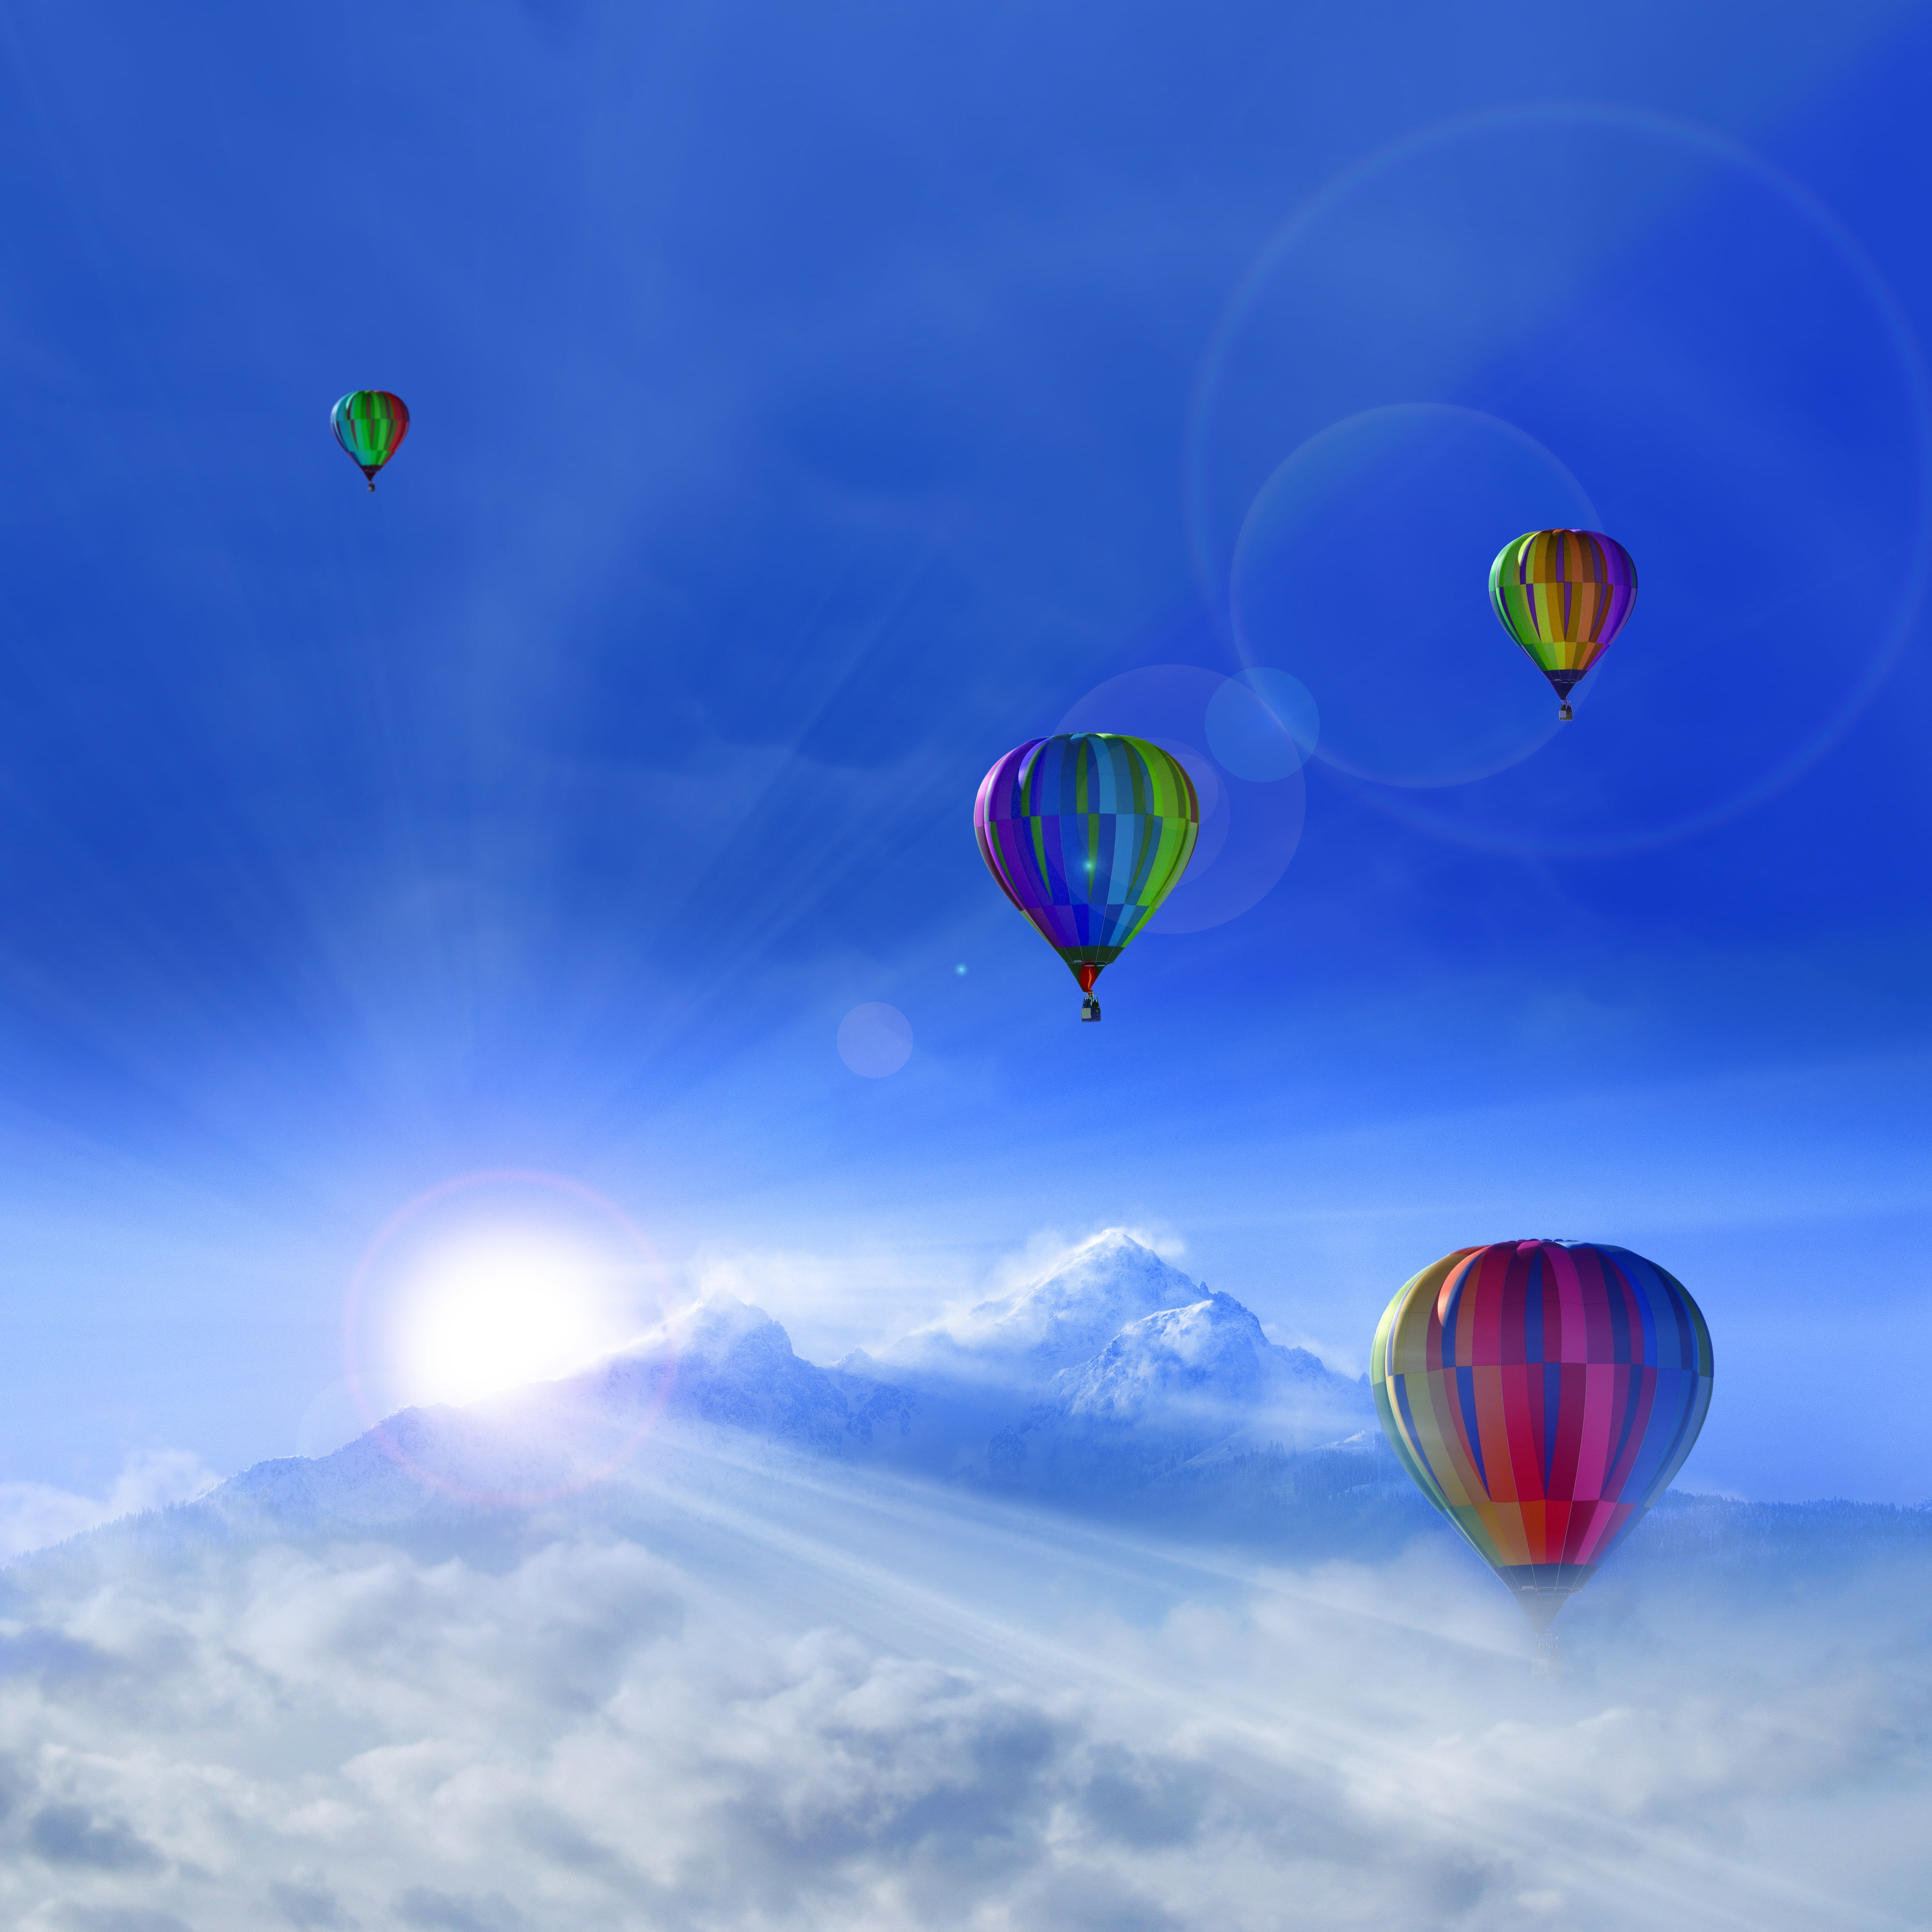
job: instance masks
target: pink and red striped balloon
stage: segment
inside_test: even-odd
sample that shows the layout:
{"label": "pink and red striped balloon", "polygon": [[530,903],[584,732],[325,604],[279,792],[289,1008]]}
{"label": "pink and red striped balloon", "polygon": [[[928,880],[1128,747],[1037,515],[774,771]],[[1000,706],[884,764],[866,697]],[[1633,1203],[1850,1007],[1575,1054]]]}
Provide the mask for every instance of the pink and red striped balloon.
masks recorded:
{"label": "pink and red striped balloon", "polygon": [[1529,1239],[1456,1251],[1415,1275],[1390,1301],[1375,1336],[1370,1374],[1383,1428],[1409,1474],[1514,1592],[1535,1627],[1542,1630],[1670,1485],[1696,1438],[1711,1398],[1714,1367],[1708,1327],[1688,1291],[1664,1270],[1623,1248]]}

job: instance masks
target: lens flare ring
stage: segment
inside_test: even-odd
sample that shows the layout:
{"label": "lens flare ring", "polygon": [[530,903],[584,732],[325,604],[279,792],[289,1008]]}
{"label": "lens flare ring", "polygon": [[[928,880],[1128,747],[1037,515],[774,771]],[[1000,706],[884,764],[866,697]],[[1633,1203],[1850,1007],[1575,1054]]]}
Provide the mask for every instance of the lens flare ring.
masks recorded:
{"label": "lens flare ring", "polygon": [[1298,848],[1305,815],[1305,784],[1300,763],[1272,782],[1256,783],[1230,777],[1208,750],[1209,707],[1231,680],[1225,674],[1196,665],[1163,664],[1118,674],[1090,690],[1066,712],[1055,730],[1128,731],[1157,744],[1185,766],[1196,789],[1200,814],[1198,838],[1186,873],[1147,928],[1149,936],[1179,937],[1219,927],[1252,909],[1280,881]]}
{"label": "lens flare ring", "polygon": [[[1379,406],[1331,423],[1304,440],[1273,470],[1252,500],[1238,535],[1228,566],[1228,618],[1236,650],[1250,677],[1266,676],[1265,661],[1282,654],[1283,640],[1264,640],[1252,633],[1245,587],[1271,515],[1278,515],[1298,473],[1336,459],[1336,452],[1419,433],[1484,439],[1491,452],[1500,450],[1546,472],[1538,484],[1546,512],[1558,512],[1569,526],[1594,527],[1600,520],[1596,506],[1580,480],[1548,446],[1519,426],[1491,413],[1456,404],[1403,403]],[[1466,784],[1509,769],[1540,751],[1561,728],[1539,686],[1528,707],[1535,724],[1472,759],[1466,750],[1444,770],[1402,770],[1370,764],[1330,731],[1310,754],[1336,774],[1373,785],[1421,790]],[[1467,626],[1486,647],[1493,643],[1495,620],[1486,599],[1468,598]],[[1498,656],[1485,670],[1514,680],[1519,668]],[[1600,674],[1579,688],[1576,701],[1586,704],[1603,686]],[[1326,500],[1318,482],[1311,502]]]}
{"label": "lens flare ring", "polygon": [[1402,822],[1460,844],[1522,856],[1617,856],[1660,848],[1728,824],[1785,789],[1836,746],[1876,696],[1909,644],[1932,575],[1932,380],[1913,328],[1896,293],[1874,259],[1826,202],[1754,152],[1702,125],[1649,110],[1596,103],[1554,101],[1486,110],[1435,123],[1382,147],[1337,174],[1301,203],[1257,253],[1235,284],[1210,337],[1195,384],[1184,448],[1183,484],[1186,537],[1198,590],[1216,632],[1233,645],[1227,566],[1220,557],[1208,487],[1209,457],[1230,360],[1252,310],[1292,250],[1352,194],[1426,154],[1484,134],[1535,129],[1594,129],[1620,133],[1705,157],[1753,181],[1774,196],[1833,250],[1855,282],[1891,348],[1906,400],[1914,464],[1908,557],[1876,646],[1840,702],[1796,747],[1730,794],[1665,824],[1618,836],[1550,840],[1445,823],[1373,783],[1334,772],[1348,789]]}

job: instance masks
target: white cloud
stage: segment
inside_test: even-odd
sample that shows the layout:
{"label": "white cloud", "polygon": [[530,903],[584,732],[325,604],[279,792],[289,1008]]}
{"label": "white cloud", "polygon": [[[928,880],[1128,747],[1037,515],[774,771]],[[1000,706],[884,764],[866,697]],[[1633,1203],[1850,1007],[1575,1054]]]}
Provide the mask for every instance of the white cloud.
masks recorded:
{"label": "white cloud", "polygon": [[213,1487],[220,1479],[190,1451],[164,1449],[136,1451],[129,1455],[106,1495],[96,1497],[29,1481],[0,1481],[0,1562],[60,1541],[120,1517],[195,1498]]}
{"label": "white cloud", "polygon": [[1294,1328],[1268,1320],[1261,1324],[1268,1339],[1280,1346],[1300,1349],[1316,1355],[1324,1364],[1338,1374],[1355,1378],[1367,1371],[1367,1349],[1359,1336],[1346,1340],[1313,1333],[1304,1328]]}
{"label": "white cloud", "polygon": [[922,1310],[963,1290],[967,1275],[957,1252],[936,1241],[924,1249],[912,1241],[880,1239],[853,1240],[834,1252],[712,1243],[693,1256],[685,1274],[695,1297],[730,1296],[762,1307],[785,1325],[801,1355],[819,1362],[831,1361],[856,1346],[876,1346],[883,1330],[903,1328],[908,1306]]}
{"label": "white cloud", "polygon": [[1814,1577],[1801,1589],[1624,1588],[1570,1612],[1570,1677],[1554,1685],[1529,1678],[1527,1634],[1502,1593],[1451,1549],[1423,1547],[1395,1564],[1250,1573],[1082,1529],[764,1456],[749,1469],[664,1448],[654,1472],[545,1532],[506,1518],[463,1550],[274,1544],[85,1562],[66,1552],[8,1573],[0,1641],[0,1921],[34,1932],[316,1928],[1376,1928],[1882,1925],[1915,1922],[1932,1875],[1924,1830],[1932,1700],[1924,1576]]}

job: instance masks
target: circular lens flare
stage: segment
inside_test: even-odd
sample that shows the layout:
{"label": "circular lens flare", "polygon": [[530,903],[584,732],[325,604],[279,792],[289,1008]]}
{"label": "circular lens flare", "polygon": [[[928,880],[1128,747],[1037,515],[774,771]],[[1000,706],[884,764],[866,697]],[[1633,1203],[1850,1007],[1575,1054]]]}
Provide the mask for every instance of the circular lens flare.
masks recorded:
{"label": "circular lens flare", "polygon": [[1306,687],[1286,670],[1257,666],[1226,680],[1209,700],[1205,721],[1209,746],[1218,762],[1234,776],[1256,782],[1276,782],[1298,770],[1317,746],[1320,734],[1319,710]]}
{"label": "circular lens flare", "polygon": [[[1496,622],[1485,588],[1489,561],[1502,542],[1526,530],[1555,526],[1594,526],[1598,513],[1582,486],[1550,451],[1516,426],[1468,408],[1430,404],[1380,406],[1326,428],[1279,465],[1252,505],[1238,537],[1231,576],[1230,608],[1241,652],[1251,661],[1286,658],[1321,694],[1323,762],[1351,776],[1398,788],[1459,785],[1507,768],[1540,748],[1557,730],[1556,710],[1546,681]],[[1580,703],[1595,694],[1600,678],[1578,688]]]}
{"label": "circular lens flare", "polygon": [[849,1069],[866,1078],[886,1078],[906,1065],[914,1048],[911,1024],[899,1010],[885,1002],[868,1002],[853,1008],[842,1019],[836,1033],[836,1051]]}
{"label": "circular lens flare", "polygon": [[[1908,648],[1932,574],[1932,380],[1909,315],[1862,244],[1829,206],[1761,158],[1706,128],[1642,110],[1557,101],[1485,110],[1407,134],[1336,176],[1292,214],[1240,278],[1214,332],[1198,376],[1184,459],[1189,536],[1206,608],[1246,656],[1292,664],[1321,700],[1323,764],[1356,796],[1406,824],[1484,850],[1606,856],[1653,849],[1730,822],[1790,786],[1840,741]],[[1495,729],[1433,709],[1431,662],[1401,638],[1383,682],[1405,693],[1377,714],[1367,689],[1308,650],[1329,632],[1294,576],[1308,550],[1268,482],[1286,452],[1407,395],[1448,408],[1489,390],[1610,488],[1631,473],[1666,479],[1672,495],[1660,508],[1650,484],[1598,517],[1526,514],[1518,530],[1568,522],[1608,530],[1630,546],[1650,589],[1631,634],[1577,689],[1633,729],[1559,737],[1544,711],[1556,756],[1523,759],[1538,733],[1510,727],[1516,698],[1497,691]],[[1551,179],[1587,217],[1526,250],[1499,247],[1494,211],[1534,178]],[[1724,686],[1722,730],[1711,729],[1712,673],[1720,659],[1750,656],[1755,676]],[[1848,463],[1836,426],[1850,420],[1888,424]],[[1668,343],[1669,382],[1646,359]],[[1459,585],[1481,571],[1466,554],[1454,566]],[[1376,478],[1346,492],[1366,510]],[[1641,241],[1644,272],[1619,268]],[[1480,590],[1466,607],[1474,644]]]}
{"label": "circular lens flare", "polygon": [[[1201,748],[1211,742],[1210,709],[1230,679],[1200,666],[1164,664],[1120,674],[1090,690],[1069,710],[1056,728],[1058,731],[1105,730],[1136,734],[1157,743],[1183,764],[1196,784],[1201,814],[1198,839],[1185,873],[1147,928],[1150,934],[1174,936],[1218,927],[1253,908],[1280,881],[1294,853],[1302,828],[1306,792],[1299,760],[1274,782],[1249,783]],[[1262,686],[1244,686],[1238,704],[1264,695]],[[1283,684],[1264,699],[1270,710],[1288,696]],[[1311,701],[1301,725],[1306,729],[1313,716]]]}

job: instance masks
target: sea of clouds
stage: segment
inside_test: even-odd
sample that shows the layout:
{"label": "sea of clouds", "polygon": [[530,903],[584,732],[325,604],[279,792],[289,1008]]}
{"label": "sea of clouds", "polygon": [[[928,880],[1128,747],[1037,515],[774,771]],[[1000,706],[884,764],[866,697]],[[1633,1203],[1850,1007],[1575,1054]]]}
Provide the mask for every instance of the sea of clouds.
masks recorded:
{"label": "sea of clouds", "polygon": [[1528,1633],[1502,1590],[1453,1542],[1424,1540],[1393,1562],[1258,1566],[824,1464],[664,1442],[627,1477],[544,1513],[472,1512],[395,1538],[198,1535],[183,1511],[15,1564],[0,1601],[0,1922],[28,1932],[228,1932],[268,1927],[602,1932],[604,1928],[1338,1928],[1924,1925],[1931,1894],[1932,1565],[1907,1554],[1768,1581],[1764,1564],[1604,1579],[1566,1615],[1566,1676],[1533,1678]]}

